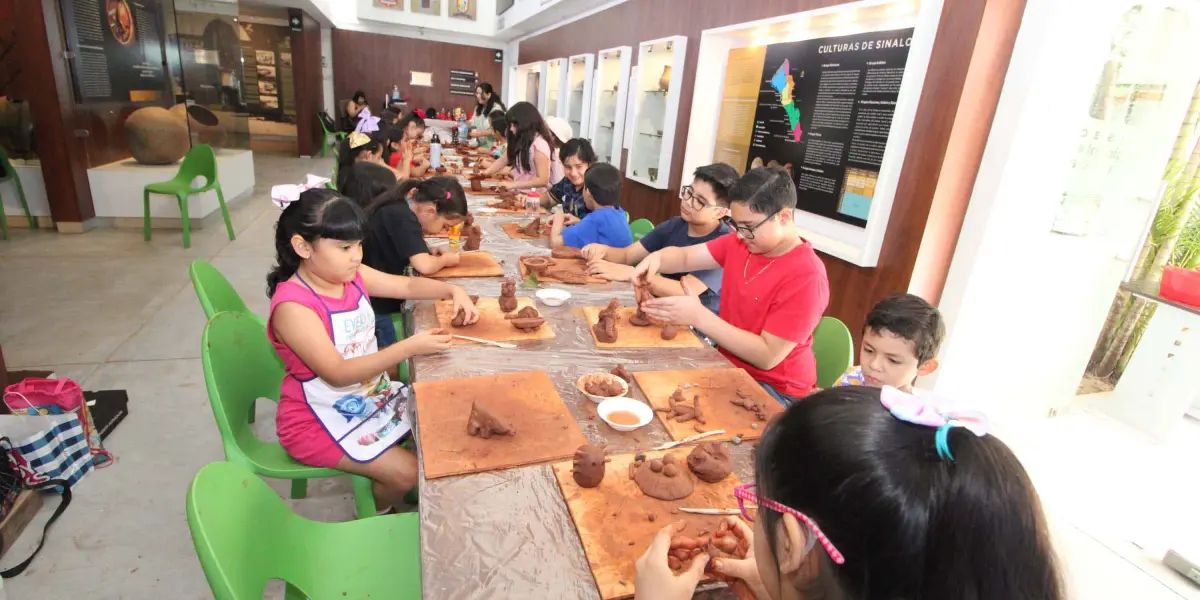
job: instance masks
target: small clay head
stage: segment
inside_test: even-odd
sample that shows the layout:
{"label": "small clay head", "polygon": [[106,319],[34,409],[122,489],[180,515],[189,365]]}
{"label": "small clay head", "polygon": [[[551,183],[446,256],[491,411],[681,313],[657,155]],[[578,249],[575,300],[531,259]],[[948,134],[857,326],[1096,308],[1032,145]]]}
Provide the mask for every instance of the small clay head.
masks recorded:
{"label": "small clay head", "polygon": [[603,445],[584,444],[575,451],[573,461],[573,478],[580,487],[587,488],[594,488],[600,484],[605,474],[605,449]]}

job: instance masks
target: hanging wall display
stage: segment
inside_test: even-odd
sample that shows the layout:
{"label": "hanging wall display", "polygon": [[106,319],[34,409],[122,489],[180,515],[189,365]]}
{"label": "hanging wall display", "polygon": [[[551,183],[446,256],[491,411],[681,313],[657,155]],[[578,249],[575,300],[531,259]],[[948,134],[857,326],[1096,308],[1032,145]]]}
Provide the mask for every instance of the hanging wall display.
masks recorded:
{"label": "hanging wall display", "polygon": [[455,95],[463,95],[474,96],[478,78],[477,73],[469,70],[451,69],[449,78],[450,86],[450,94]]}
{"label": "hanging wall display", "polygon": [[77,99],[81,102],[117,102],[148,103],[161,102],[169,96],[164,66],[163,17],[159,0],[62,0],[63,28],[68,37],[68,46],[73,49],[71,70]]}
{"label": "hanging wall display", "polygon": [[450,0],[450,17],[472,21],[476,20],[477,3],[476,0]]}
{"label": "hanging wall display", "polygon": [[441,0],[411,0],[410,11],[416,14],[423,14],[437,16],[441,16]]}
{"label": "hanging wall display", "polygon": [[403,10],[403,4],[402,0],[374,0],[373,5],[377,7],[395,10]]}

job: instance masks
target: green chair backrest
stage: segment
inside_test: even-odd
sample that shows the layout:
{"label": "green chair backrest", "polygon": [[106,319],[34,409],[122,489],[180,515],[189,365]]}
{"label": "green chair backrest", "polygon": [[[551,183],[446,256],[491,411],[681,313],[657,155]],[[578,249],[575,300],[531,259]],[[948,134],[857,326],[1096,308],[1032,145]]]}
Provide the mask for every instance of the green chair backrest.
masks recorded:
{"label": "green chair backrest", "polygon": [[176,179],[188,182],[194,181],[195,177],[203,177],[206,181],[204,187],[214,184],[218,181],[216,157],[213,148],[207,144],[200,144],[192,147],[184,157],[177,175]]}
{"label": "green chair backrest", "polygon": [[818,387],[825,388],[831,387],[836,381],[853,363],[853,340],[850,331],[838,318],[824,316],[814,331],[812,346],[816,362]]}
{"label": "green chair backrest", "polygon": [[0,145],[0,181],[6,181],[10,178],[16,178],[16,174],[14,169],[11,164],[9,157],[5,149]]}
{"label": "green chair backrest", "polygon": [[654,225],[648,220],[643,218],[632,222],[630,227],[634,240],[637,241],[654,229]]}
{"label": "green chair backrest", "polygon": [[221,436],[227,460],[236,461],[244,459],[244,454],[237,444],[262,444],[251,430],[248,421],[249,408],[259,397],[278,401],[284,370],[267,336],[264,323],[252,314],[233,312],[220,312],[209,320],[203,333],[201,355],[205,382],[210,402]]}
{"label": "green chair backrest", "polygon": [[197,555],[215,600],[261,600],[268,581],[281,578],[314,600],[382,598],[404,600],[421,598],[418,514],[412,513],[338,523],[315,522],[296,515],[266,483],[243,467],[227,462],[215,462],[202,467],[191,482],[186,499],[187,520]]}
{"label": "green chair backrest", "polygon": [[189,267],[189,274],[196,293],[204,311],[206,319],[210,319],[215,315],[221,312],[231,312],[251,314],[245,303],[226,278],[214,266],[202,259],[195,259]]}

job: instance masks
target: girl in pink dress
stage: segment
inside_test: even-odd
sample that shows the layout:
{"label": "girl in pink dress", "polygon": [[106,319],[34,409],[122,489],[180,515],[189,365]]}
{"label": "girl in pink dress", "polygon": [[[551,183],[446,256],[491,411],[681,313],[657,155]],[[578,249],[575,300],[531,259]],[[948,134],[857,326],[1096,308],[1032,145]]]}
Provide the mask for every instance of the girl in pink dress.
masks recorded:
{"label": "girl in pink dress", "polygon": [[530,102],[517,102],[505,113],[508,129],[508,140],[506,154],[490,164],[483,174],[490,176],[509,166],[512,170],[513,181],[508,187],[518,189],[549,188],[564,178],[564,168],[558,155],[556,138],[539,112]]}
{"label": "girl in pink dress", "polygon": [[405,410],[412,393],[408,386],[390,381],[386,371],[412,356],[439,352],[450,348],[450,336],[439,330],[425,331],[378,351],[370,295],[408,299],[450,299],[473,323],[479,315],[466,293],[459,287],[429,279],[388,275],[361,264],[366,218],[358,204],[330,189],[309,189],[285,207],[276,228],[277,264],[268,276],[268,293],[272,300],[267,332],[286,369],[276,419],[279,440],[288,454],[301,463],[332,468],[372,478],[376,506],[386,510],[416,484],[418,474],[415,456],[397,445],[412,430]]}

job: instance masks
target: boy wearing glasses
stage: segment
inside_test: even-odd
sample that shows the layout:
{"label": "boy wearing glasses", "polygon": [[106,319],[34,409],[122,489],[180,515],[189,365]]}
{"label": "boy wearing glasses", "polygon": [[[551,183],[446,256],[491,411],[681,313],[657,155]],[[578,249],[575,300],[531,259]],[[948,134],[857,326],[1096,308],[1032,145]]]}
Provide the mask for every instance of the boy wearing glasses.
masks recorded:
{"label": "boy wearing glasses", "polygon": [[[729,203],[728,196],[729,190],[738,180],[738,173],[729,165],[718,163],[700,167],[695,171],[692,185],[682,187],[680,194],[680,214],[657,226],[642,239],[624,247],[612,247],[601,244],[591,244],[583,248],[584,257],[589,261],[588,274],[612,281],[630,281],[634,270],[631,265],[637,264],[649,254],[667,247],[681,247],[703,244],[728,234],[732,229],[722,221],[728,214]],[[657,296],[698,295],[703,305],[715,314],[719,311],[722,271],[718,268],[650,277],[651,291]]]}
{"label": "boy wearing glasses", "polygon": [[681,248],[669,247],[648,255],[635,269],[632,277],[723,268],[722,295],[719,316],[707,311],[697,298],[689,296],[660,297],[645,302],[642,307],[649,316],[675,323],[691,326],[716,342],[721,352],[735,365],[744,369],[784,406],[808,394],[816,384],[816,368],[811,346],[812,334],[829,301],[829,288],[825,268],[809,242],[800,237],[792,216],[798,194],[789,174],[782,169],[769,167],[750,170],[730,191],[730,215],[735,232],[704,244]]}

